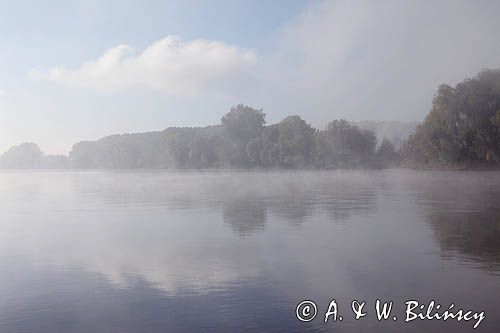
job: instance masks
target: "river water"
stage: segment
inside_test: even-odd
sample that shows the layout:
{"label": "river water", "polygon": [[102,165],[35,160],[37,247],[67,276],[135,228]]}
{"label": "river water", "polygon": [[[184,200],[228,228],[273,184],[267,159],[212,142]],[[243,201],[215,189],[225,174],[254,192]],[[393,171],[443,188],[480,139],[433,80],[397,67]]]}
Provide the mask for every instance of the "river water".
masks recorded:
{"label": "river water", "polygon": [[[415,300],[427,305],[432,299],[444,308],[484,311],[485,318],[478,326],[477,332],[499,332],[500,325],[500,172],[411,171],[394,169],[382,171],[303,171],[297,172],[195,171],[177,172],[155,171],[2,171],[0,177],[0,332],[295,332],[318,331],[353,332],[470,332],[476,321],[413,320],[405,323],[406,300]],[[310,322],[298,321],[295,307],[303,300],[314,301],[318,315]],[[377,299],[394,303],[389,320],[377,320],[375,305]],[[364,317],[356,320],[350,304],[353,300],[366,301]],[[325,314],[332,299],[342,320],[324,322]]]}

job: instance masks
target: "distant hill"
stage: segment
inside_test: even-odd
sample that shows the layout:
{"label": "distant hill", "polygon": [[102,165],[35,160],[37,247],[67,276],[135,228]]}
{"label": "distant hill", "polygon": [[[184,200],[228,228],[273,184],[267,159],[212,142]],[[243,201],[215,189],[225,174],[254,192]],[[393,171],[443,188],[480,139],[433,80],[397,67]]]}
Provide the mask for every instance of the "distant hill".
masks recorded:
{"label": "distant hill", "polygon": [[373,131],[377,135],[378,142],[382,142],[384,138],[388,140],[392,143],[397,147],[399,147],[402,141],[415,132],[418,122],[383,121],[362,121],[358,122],[351,122],[351,124],[358,126],[361,128]]}

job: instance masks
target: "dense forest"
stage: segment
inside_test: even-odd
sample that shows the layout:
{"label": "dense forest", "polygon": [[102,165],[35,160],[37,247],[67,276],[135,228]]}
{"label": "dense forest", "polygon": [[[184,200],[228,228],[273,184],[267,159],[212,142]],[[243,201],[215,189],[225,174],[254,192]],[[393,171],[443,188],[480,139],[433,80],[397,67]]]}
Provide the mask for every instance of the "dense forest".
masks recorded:
{"label": "dense forest", "polygon": [[413,167],[457,167],[496,166],[500,161],[500,70],[484,70],[475,77],[464,81],[455,86],[441,85],[434,96],[432,109],[423,122],[415,127],[414,133],[401,140],[403,133],[410,132],[414,124],[364,122],[352,124],[345,120],[334,120],[323,129],[316,129],[297,115],[287,117],[278,123],[266,126],[265,112],[243,105],[236,106],[223,116],[219,125],[194,128],[170,128],[156,132],[114,135],[97,140],[75,143],[68,157],[44,155],[38,146],[32,143],[26,143],[13,147],[0,157],[0,168],[155,168],[190,169],[223,168],[287,168],[292,169],[315,168],[325,169],[342,168],[383,168],[401,165]]}
{"label": "dense forest", "polygon": [[160,132],[114,135],[103,138],[97,141],[88,141],[75,144],[67,159],[62,156],[45,156],[35,144],[27,143],[12,148],[0,158],[0,165],[5,168],[67,168],[188,168],[192,169],[219,168],[342,168],[363,167],[380,168],[399,164],[398,157],[394,144],[384,139],[379,145],[375,134],[372,130],[362,129],[343,120],[334,120],[323,130],[317,130],[298,116],[290,116],[275,124],[266,126],[264,111],[238,104],[223,116],[219,125],[197,128],[168,128]]}
{"label": "dense forest", "polygon": [[453,87],[446,85],[441,85],[434,96],[432,109],[423,122],[417,126],[415,133],[407,138],[401,145],[400,154],[404,165],[416,167],[463,167],[496,166],[500,161],[500,70],[484,70],[475,77],[464,81]]}

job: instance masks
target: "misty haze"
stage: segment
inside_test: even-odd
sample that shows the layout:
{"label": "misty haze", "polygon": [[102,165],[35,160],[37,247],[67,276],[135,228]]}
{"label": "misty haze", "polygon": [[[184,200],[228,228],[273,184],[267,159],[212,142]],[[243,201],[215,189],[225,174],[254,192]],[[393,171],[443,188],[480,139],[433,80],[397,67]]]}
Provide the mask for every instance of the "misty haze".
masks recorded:
{"label": "misty haze", "polygon": [[500,46],[500,2],[492,1],[285,1],[113,1],[0,2],[0,278],[0,332],[108,332],[498,332],[500,328]]}

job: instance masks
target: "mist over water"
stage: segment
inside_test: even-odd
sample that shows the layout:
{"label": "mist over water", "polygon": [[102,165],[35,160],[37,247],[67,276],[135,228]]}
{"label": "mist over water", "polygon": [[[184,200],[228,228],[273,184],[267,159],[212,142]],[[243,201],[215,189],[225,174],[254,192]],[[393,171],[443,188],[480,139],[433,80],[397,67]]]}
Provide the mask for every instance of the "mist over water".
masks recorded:
{"label": "mist over water", "polygon": [[432,332],[500,332],[500,0],[403,1],[399,0],[149,1],[37,1],[0,2],[0,333],[157,333]]}
{"label": "mist over water", "polygon": [[[481,332],[494,332],[500,323],[497,314],[499,310],[500,235],[498,199],[500,192],[500,172],[439,172],[395,170],[380,171],[315,171],[265,172],[230,171],[180,172],[151,171],[27,172],[13,171],[0,173],[0,285],[0,331],[11,332],[104,331],[108,332],[209,331],[219,332],[268,331],[355,331],[359,330],[398,331],[470,331],[473,324],[464,322],[420,321],[404,324],[403,302],[409,299],[435,300],[447,307],[452,302],[462,307],[486,311],[486,319],[480,326]],[[321,316],[310,323],[301,323],[295,317],[295,307],[302,299],[313,299],[324,310],[333,297],[345,312],[344,322],[323,324]],[[377,298],[394,301],[399,321],[377,322],[374,314],[363,321],[355,321],[349,312],[351,299],[367,300],[370,306]]]}

